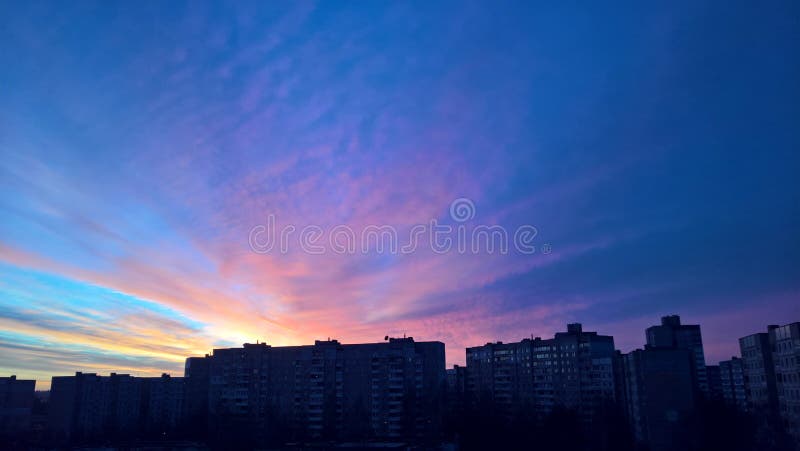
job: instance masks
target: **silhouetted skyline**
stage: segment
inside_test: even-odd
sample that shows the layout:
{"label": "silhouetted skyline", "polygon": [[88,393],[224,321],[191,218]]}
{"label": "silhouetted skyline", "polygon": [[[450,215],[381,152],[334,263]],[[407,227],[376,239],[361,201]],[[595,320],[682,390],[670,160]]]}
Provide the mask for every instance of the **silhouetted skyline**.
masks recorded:
{"label": "silhouetted skyline", "polygon": [[0,439],[16,450],[34,446],[73,446],[103,443],[109,446],[149,446],[232,449],[350,446],[358,449],[415,447],[469,449],[530,449],[532,439],[540,450],[634,450],[668,451],[689,449],[794,450],[800,443],[800,322],[765,326],[766,331],[739,338],[739,355],[713,366],[705,361],[701,325],[684,323],[678,315],[668,315],[646,329],[646,343],[632,352],[619,352],[612,336],[586,330],[581,323],[571,323],[552,337],[530,337],[514,342],[491,342],[465,349],[466,365],[445,369],[445,343],[417,340],[412,337],[385,337],[382,342],[345,344],[333,339],[315,341],[313,345],[285,346],[251,343],[186,358],[181,376],[139,377],[112,372],[108,375],[80,372],[67,376],[53,376],[50,393],[34,397],[34,381],[0,376]]}

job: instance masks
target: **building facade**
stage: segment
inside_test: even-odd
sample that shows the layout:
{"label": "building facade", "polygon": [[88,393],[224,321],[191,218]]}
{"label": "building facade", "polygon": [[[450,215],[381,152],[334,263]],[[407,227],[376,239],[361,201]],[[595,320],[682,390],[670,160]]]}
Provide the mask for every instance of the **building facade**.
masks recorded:
{"label": "building facade", "polygon": [[533,408],[534,402],[534,395],[531,339],[527,339],[514,343],[488,343],[482,346],[466,348],[465,388],[467,401],[471,407],[479,409],[490,409],[493,414],[509,417],[521,410]]}
{"label": "building facade", "polygon": [[390,338],[382,343],[344,345],[335,340],[319,341],[307,346],[273,347],[263,343],[245,344],[242,348],[216,349],[208,358],[209,387],[208,406],[210,424],[220,428],[219,434],[244,428],[259,442],[343,440],[350,438],[382,440],[424,440],[438,437],[446,387],[444,344],[439,342],[417,342],[410,338]]}
{"label": "building facade", "polygon": [[[184,417],[187,424],[192,425],[200,425],[207,426],[208,421],[209,409],[208,402],[209,398],[210,378],[210,357],[208,354],[203,357],[190,357],[185,360],[184,381],[184,385],[185,397],[183,401]],[[204,438],[207,431],[207,427],[202,427],[192,435],[200,438]]]}
{"label": "building facade", "polygon": [[176,429],[182,419],[183,378],[174,378],[164,375],[160,378],[144,378],[112,373],[108,376],[79,372],[72,376],[57,376],[52,378],[47,423],[48,436],[55,443],[77,443],[111,438],[116,439],[130,439],[153,435],[163,435]]}
{"label": "building facade", "polygon": [[710,389],[707,372],[704,353],[701,330],[699,325],[689,325],[681,324],[680,316],[674,315],[661,317],[661,325],[653,326],[646,329],[646,343],[651,348],[667,348],[688,349],[692,354],[692,370],[693,382],[697,391],[706,396],[710,396]]}
{"label": "building facade", "polygon": [[530,409],[541,415],[551,412],[555,406],[577,409],[582,416],[588,419],[603,402],[615,400],[613,363],[614,349],[613,337],[600,335],[595,332],[583,332],[581,324],[569,324],[566,332],[560,332],[550,339],[535,338],[513,343],[488,343],[483,346],[466,348],[466,390],[468,400],[473,407],[491,406],[498,414],[507,416]]}
{"label": "building facade", "polygon": [[777,387],[772,352],[774,334],[771,332],[778,326],[769,326],[769,332],[753,334],[739,339],[741,356],[742,360],[748,409],[761,417],[766,418],[774,416],[778,410]]}
{"label": "building facade", "polygon": [[568,324],[566,332],[557,332],[553,339],[541,340],[534,339],[532,343],[532,363],[537,411],[548,414],[554,406],[558,405],[577,410],[587,421],[604,402],[614,400],[614,380],[613,373],[614,342],[611,336],[599,335],[595,332],[583,332],[581,324]]}
{"label": "building facade", "polygon": [[0,377],[0,438],[14,436],[25,433],[29,430],[30,426],[35,393],[35,380],[22,380],[13,375],[9,377]]}
{"label": "building facade", "polygon": [[157,436],[161,437],[178,431],[183,425],[186,410],[184,406],[186,391],[185,379],[181,377],[173,377],[163,373],[161,377],[147,378],[142,378],[141,406],[144,432],[145,436]]}
{"label": "building facade", "polygon": [[462,412],[465,406],[466,382],[466,367],[464,366],[455,365],[451,368],[446,370],[447,394],[447,405],[451,413],[452,414]]}
{"label": "building facade", "polygon": [[623,377],[620,382],[625,411],[636,440],[654,451],[681,449],[687,449],[689,445],[688,423],[696,405],[696,386],[692,373],[694,354],[688,349],[662,347],[646,348],[619,355],[619,366]]}
{"label": "building facade", "polygon": [[729,360],[719,362],[720,374],[720,385],[723,399],[725,403],[741,411],[747,411],[748,405],[745,383],[743,362],[741,358],[733,357]]}
{"label": "building facade", "polygon": [[785,430],[800,445],[800,323],[794,323],[771,329],[770,332],[773,345],[773,359],[779,414]]}
{"label": "building facade", "polygon": [[716,400],[723,400],[722,389],[722,378],[721,369],[719,365],[706,365],[709,389],[709,398]]}

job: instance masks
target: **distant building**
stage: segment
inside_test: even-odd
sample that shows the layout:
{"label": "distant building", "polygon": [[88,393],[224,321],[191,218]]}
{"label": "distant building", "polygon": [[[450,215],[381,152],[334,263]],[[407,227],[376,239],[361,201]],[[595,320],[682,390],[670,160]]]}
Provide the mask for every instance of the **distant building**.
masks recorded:
{"label": "distant building", "polygon": [[466,380],[466,367],[457,365],[454,365],[453,368],[446,370],[447,391],[447,403],[448,407],[452,413],[462,412],[465,406]]}
{"label": "distant building", "polygon": [[743,362],[741,358],[733,357],[729,360],[719,362],[722,398],[727,404],[741,411],[746,411],[748,406],[745,384]]}
{"label": "distant building", "polygon": [[626,414],[627,412],[628,401],[626,391],[627,389],[625,381],[626,372],[624,355],[620,350],[615,350],[612,367],[614,380],[614,395],[616,404],[621,407]]}
{"label": "distant building", "polygon": [[800,322],[794,323],[771,329],[770,333],[773,346],[773,360],[775,371],[776,388],[779,412],[785,430],[794,438],[795,442],[800,444]]}
{"label": "distant building", "polygon": [[92,441],[105,438],[132,439],[146,435],[149,429],[163,433],[180,422],[183,378],[171,378],[165,375],[160,378],[143,378],[113,373],[108,376],[78,372],[73,376],[57,376],[52,378],[48,414],[48,436],[56,443]]}
{"label": "distant building", "polygon": [[526,339],[520,342],[510,343],[496,342],[466,349],[465,391],[468,401],[473,408],[490,409],[492,414],[508,417],[520,410],[533,408],[535,402],[534,397],[532,357],[532,340]]}
{"label": "distant building", "polygon": [[200,428],[194,428],[191,435],[196,438],[204,438],[207,432],[209,409],[208,405],[210,384],[210,355],[203,357],[190,357],[186,359],[184,376],[185,390],[185,398],[183,403],[184,417],[188,425],[204,426]]}
{"label": "distant building", "polygon": [[710,398],[716,400],[723,400],[722,389],[722,381],[721,370],[719,365],[707,365],[706,367],[708,379],[709,393]]}
{"label": "distant building", "polygon": [[56,376],[51,379],[51,394],[50,398],[48,428],[53,439],[58,442],[78,442],[103,435],[107,432],[106,428],[111,426],[112,397],[110,386],[110,377],[102,377],[92,373],[83,373],[79,372],[72,376]]}
{"label": "distant building", "polygon": [[[410,338],[390,338],[382,343],[344,345],[335,340],[318,341],[312,346],[271,347],[265,344],[246,344],[241,348],[217,349],[208,357],[209,371],[208,409],[211,424],[221,428],[214,433],[222,434],[241,429],[249,431],[257,442],[282,441],[312,441],[355,438],[370,438],[378,440],[421,440],[438,437],[444,400],[445,380],[444,344],[439,342],[417,342]],[[187,371],[198,362],[187,363]]]}
{"label": "distant building", "polygon": [[665,348],[688,349],[692,354],[692,374],[694,384],[699,393],[709,396],[709,384],[705,360],[700,325],[682,325],[679,315],[670,315],[661,318],[661,325],[653,326],[646,329],[646,337],[647,345],[651,348]]}
{"label": "distant building", "polygon": [[603,402],[614,399],[613,359],[615,351],[613,337],[598,334],[594,332],[583,332],[581,324],[567,325],[567,332],[558,332],[553,339],[540,340],[534,339],[532,345],[532,365],[534,377],[535,398],[538,412],[549,413],[555,405],[559,405],[578,410],[587,420]]}
{"label": "distant building", "polygon": [[695,408],[696,385],[692,374],[694,355],[689,349],[674,347],[654,347],[646,346],[644,350],[636,350],[626,354],[620,354],[618,365],[623,375],[620,384],[626,413],[637,441],[648,445],[652,451],[687,449],[689,444],[688,421]]}
{"label": "distant building", "polygon": [[560,406],[577,409],[585,419],[589,418],[603,402],[615,399],[613,362],[614,350],[613,336],[599,335],[595,332],[583,332],[581,324],[569,324],[566,332],[558,332],[553,339],[534,338],[512,343],[492,343],[466,349],[466,390],[469,401],[473,406],[490,405],[501,415],[510,415],[518,411],[533,408],[538,414],[547,414],[556,406]]}
{"label": "distant building", "polygon": [[22,380],[13,375],[9,377],[0,377],[0,439],[5,436],[17,436],[28,431],[30,427],[32,411],[35,393],[35,380]]}

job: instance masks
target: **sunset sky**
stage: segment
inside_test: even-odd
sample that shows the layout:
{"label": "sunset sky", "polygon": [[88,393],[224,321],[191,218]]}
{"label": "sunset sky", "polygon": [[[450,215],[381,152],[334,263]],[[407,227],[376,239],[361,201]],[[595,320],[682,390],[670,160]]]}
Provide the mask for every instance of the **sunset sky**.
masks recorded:
{"label": "sunset sky", "polygon": [[[623,352],[643,345],[645,328],[667,313],[701,325],[709,364],[738,353],[737,337],[800,319],[800,2],[648,2],[539,5],[534,2],[237,2],[237,8],[201,2],[1,2],[0,7],[0,374],[38,379],[45,389],[51,376],[77,371],[181,374],[185,357],[258,340],[275,345],[304,344],[330,337],[345,342],[381,341],[385,335],[446,342],[448,364],[463,363],[465,346],[554,334],[571,321],[612,336]],[[435,252],[424,246],[412,253],[367,252],[310,254],[293,245],[287,253],[252,251],[250,232],[272,215],[279,225],[347,226],[357,233],[370,225],[388,225],[403,233],[434,220],[455,226],[448,208],[458,197],[472,200],[476,215],[464,225],[498,225],[511,232],[524,223],[537,227],[536,246],[549,246],[551,253]]]}

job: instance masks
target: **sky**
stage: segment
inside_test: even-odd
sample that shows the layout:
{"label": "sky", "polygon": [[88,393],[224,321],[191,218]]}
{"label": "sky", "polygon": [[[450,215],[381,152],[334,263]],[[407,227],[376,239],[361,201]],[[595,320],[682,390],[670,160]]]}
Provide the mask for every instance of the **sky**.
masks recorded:
{"label": "sky", "polygon": [[[345,343],[382,341],[385,335],[446,342],[448,364],[464,363],[464,347],[554,334],[571,321],[613,337],[623,352],[644,345],[644,329],[670,313],[701,326],[708,364],[739,354],[737,338],[800,319],[800,5],[796,2],[563,2],[235,2],[0,2],[0,374],[37,379],[37,388],[47,388],[50,377],[79,371],[182,374],[184,358],[260,340],[273,345],[311,344],[316,339],[336,338]],[[471,235],[477,227],[497,226],[512,238],[518,229],[535,227],[534,252],[435,250],[428,234],[412,252],[393,252],[375,242],[353,252],[337,252],[328,244],[338,226],[361,238],[370,227],[389,227],[401,237],[433,222]],[[263,230],[272,220],[275,230],[296,229],[283,247],[265,248]],[[321,231],[322,254],[303,247],[297,234],[309,226]],[[457,217],[451,209],[459,199],[469,216]]]}

